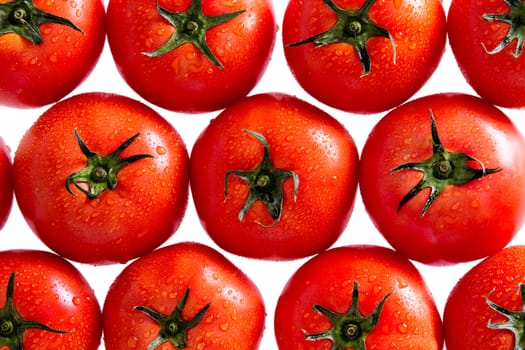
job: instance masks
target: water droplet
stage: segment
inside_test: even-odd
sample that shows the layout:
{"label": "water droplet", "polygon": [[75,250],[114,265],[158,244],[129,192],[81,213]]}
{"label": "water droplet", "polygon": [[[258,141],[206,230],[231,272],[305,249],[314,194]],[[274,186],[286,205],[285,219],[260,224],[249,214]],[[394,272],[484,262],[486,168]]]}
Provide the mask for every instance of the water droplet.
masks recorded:
{"label": "water droplet", "polygon": [[78,304],[79,306],[81,302],[79,297],[73,297],[72,301],[74,305],[78,306]]}
{"label": "water droplet", "polygon": [[221,330],[226,332],[229,328],[229,323],[227,322],[223,323],[220,326],[220,328]]}
{"label": "water droplet", "polygon": [[139,177],[143,175],[146,171],[145,169],[139,169],[135,171],[134,175],[137,177]]}
{"label": "water droplet", "polygon": [[137,337],[133,336],[130,336],[127,342],[128,348],[137,348],[138,344],[138,340]]}
{"label": "water droplet", "polygon": [[400,333],[406,334],[408,332],[408,328],[409,328],[407,324],[406,323],[402,323],[398,325],[398,329]]}
{"label": "water droplet", "polygon": [[161,155],[165,155],[167,152],[165,148],[166,147],[161,146],[157,146],[156,149],[157,154]]}
{"label": "water droplet", "polygon": [[58,62],[58,58],[56,54],[52,54],[48,56],[48,60],[53,63],[54,63]]}
{"label": "water droplet", "polygon": [[398,284],[398,288],[403,289],[401,288],[406,288],[408,285],[408,283],[404,280],[398,278],[397,280]]}

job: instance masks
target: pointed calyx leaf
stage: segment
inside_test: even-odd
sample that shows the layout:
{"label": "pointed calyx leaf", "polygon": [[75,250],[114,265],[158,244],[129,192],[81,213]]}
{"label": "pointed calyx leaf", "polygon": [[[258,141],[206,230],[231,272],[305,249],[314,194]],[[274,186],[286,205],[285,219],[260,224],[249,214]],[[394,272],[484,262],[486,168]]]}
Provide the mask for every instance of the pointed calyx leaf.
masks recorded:
{"label": "pointed calyx leaf", "polygon": [[513,54],[514,57],[519,57],[522,51],[525,40],[525,3],[520,0],[503,0],[509,6],[509,11],[501,14],[484,14],[483,19],[487,21],[499,21],[507,23],[509,25],[509,29],[506,35],[500,43],[496,47],[489,51],[484,44],[482,44],[488,54],[495,54],[501,51],[513,41],[517,41],[515,52]]}
{"label": "pointed calyx leaf", "polygon": [[[398,206],[398,211],[411,199],[425,188],[430,188],[431,192],[421,212],[421,216],[424,216],[427,211],[437,198],[445,189],[451,185],[459,186],[494,173],[500,172],[502,168],[486,168],[481,161],[471,156],[464,153],[453,153],[446,150],[440,140],[434,116],[432,110],[430,110],[431,129],[433,152],[431,158],[421,162],[413,162],[400,165],[391,170],[391,173],[403,170],[416,170],[422,172],[423,176],[419,183],[410,190],[400,202]],[[473,168],[469,166],[469,162],[474,162],[478,164],[480,168]]]}
{"label": "pointed calyx leaf", "polygon": [[43,11],[39,9],[34,5],[32,0],[15,0],[10,2],[0,3],[0,35],[10,33],[14,33],[28,40],[34,44],[40,44],[44,41],[39,28],[43,23],[54,23],[66,26],[82,33],[84,32],[69,20]]}
{"label": "pointed calyx leaf", "polygon": [[378,26],[369,16],[369,10],[377,0],[367,0],[362,7],[356,10],[346,10],[339,7],[331,0],[323,0],[326,5],[337,15],[337,21],[331,28],[326,31],[295,43],[289,44],[289,46],[296,46],[308,43],[313,43],[315,47],[319,47],[336,43],[345,43],[354,47],[358,55],[362,65],[363,71],[362,76],[368,75],[371,67],[371,62],[367,47],[368,40],[374,37],[381,37],[389,39],[393,49],[393,61],[396,62],[396,48],[395,43],[390,33],[384,28]]}
{"label": "pointed calyx leaf", "polygon": [[22,344],[25,331],[29,329],[38,329],[50,332],[59,333],[67,333],[67,331],[57,330],[35,321],[27,320],[21,316],[15,307],[13,299],[14,299],[15,273],[13,272],[10,276],[6,292],[6,302],[4,307],[0,311],[0,348],[5,346],[12,350],[23,350]]}
{"label": "pointed calyx leaf", "polygon": [[264,146],[264,152],[262,162],[255,168],[247,171],[241,170],[232,170],[227,172],[224,179],[225,187],[225,201],[228,194],[228,180],[230,175],[234,175],[239,177],[247,183],[249,187],[249,194],[247,199],[238,216],[238,220],[242,221],[245,215],[250,208],[256,201],[261,200],[265,205],[274,221],[271,225],[267,226],[257,223],[264,227],[270,227],[276,224],[281,218],[283,203],[283,183],[287,178],[292,177],[294,182],[294,202],[298,194],[299,178],[294,171],[277,169],[273,165],[271,160],[268,142],[264,136],[256,132],[249,130],[242,130],[255,138]]}
{"label": "pointed calyx leaf", "polygon": [[514,350],[525,350],[525,284],[521,283],[517,286],[521,296],[522,305],[520,310],[516,311],[512,311],[494,303],[489,298],[492,292],[487,295],[485,299],[488,306],[499,314],[507,318],[507,322],[499,323],[492,323],[491,319],[487,323],[487,327],[493,329],[504,329],[513,333],[515,340]]}
{"label": "pointed calyx leaf", "polygon": [[[88,199],[96,199],[100,194],[106,190],[114,191],[117,185],[118,172],[125,166],[142,159],[147,158],[153,158],[153,156],[146,154],[140,154],[124,158],[119,158],[120,155],[140,134],[135,134],[118,147],[115,151],[106,156],[102,156],[91,151],[85,144],[75,129],[75,136],[78,144],[82,152],[87,158],[87,162],[86,167],[68,176],[65,183],[66,190],[75,196],[75,193],[70,189],[71,183],[79,190],[86,195]],[[87,190],[78,183],[82,183],[88,186]]]}
{"label": "pointed calyx leaf", "polygon": [[221,69],[225,69],[222,64],[208,46],[206,39],[206,35],[209,29],[229,21],[245,12],[245,10],[241,10],[216,16],[207,16],[203,14],[202,5],[202,0],[192,0],[188,9],[184,12],[172,12],[160,6],[158,0],[156,1],[157,10],[161,16],[175,28],[174,32],[167,42],[152,52],[143,53],[147,56],[154,57],[162,55],[167,53],[186,43],[191,43],[205,55],[213,64]]}
{"label": "pointed calyx leaf", "polygon": [[142,306],[136,306],[135,309],[142,312],[147,315],[159,324],[160,330],[158,335],[148,346],[148,350],[154,350],[160,345],[166,342],[170,342],[179,350],[187,347],[187,332],[192,328],[198,325],[204,316],[211,304],[209,303],[199,310],[199,312],[189,320],[183,319],[182,314],[189,295],[190,289],[188,288],[180,300],[173,312],[169,315],[164,315],[150,308]]}
{"label": "pointed calyx leaf", "polygon": [[354,280],[351,304],[346,313],[342,314],[330,310],[318,304],[313,305],[314,310],[326,316],[332,324],[332,328],[322,332],[314,334],[309,334],[305,331],[305,339],[310,341],[323,340],[329,340],[333,343],[331,350],[343,350],[347,349],[366,350],[366,339],[369,333],[373,331],[376,326],[385,303],[392,292],[385,295],[372,313],[366,316],[359,311],[359,298],[358,283]]}

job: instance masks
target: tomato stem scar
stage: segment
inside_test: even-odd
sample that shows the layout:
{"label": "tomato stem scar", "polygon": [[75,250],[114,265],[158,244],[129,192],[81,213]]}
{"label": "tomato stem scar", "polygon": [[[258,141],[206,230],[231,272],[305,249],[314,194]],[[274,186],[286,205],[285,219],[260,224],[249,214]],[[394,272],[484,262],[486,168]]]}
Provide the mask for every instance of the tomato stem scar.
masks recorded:
{"label": "tomato stem scar", "polygon": [[271,162],[269,147],[267,140],[264,136],[256,132],[249,130],[242,130],[256,138],[264,146],[264,153],[262,162],[256,167],[250,170],[231,170],[227,172],[224,179],[225,189],[225,199],[227,198],[228,192],[228,180],[230,175],[236,175],[245,181],[249,187],[249,195],[238,216],[238,220],[242,221],[245,215],[252,205],[258,200],[262,200],[274,221],[271,225],[267,226],[260,223],[258,224],[264,227],[270,227],[276,224],[280,219],[282,214],[283,200],[283,191],[282,187],[283,183],[287,178],[292,177],[294,181],[294,202],[298,194],[299,179],[298,175],[293,171],[276,169]]}
{"label": "tomato stem scar", "polygon": [[156,5],[158,13],[175,28],[173,33],[167,42],[152,52],[145,52],[144,55],[151,57],[156,57],[167,53],[186,43],[191,43],[205,55],[213,64],[221,69],[225,68],[209,47],[206,40],[206,34],[209,29],[229,21],[245,12],[245,10],[241,10],[214,16],[207,16],[203,14],[202,5],[202,0],[193,0],[188,9],[184,12],[172,12],[160,6],[157,0]]}
{"label": "tomato stem scar", "polygon": [[371,314],[367,316],[363,315],[359,310],[359,294],[357,281],[354,280],[351,304],[346,313],[342,314],[332,311],[318,304],[313,305],[314,310],[326,316],[332,324],[332,328],[322,332],[314,334],[310,334],[303,330],[306,340],[314,341],[325,339],[331,340],[333,344],[331,350],[340,350],[349,348],[356,349],[366,349],[365,342],[369,333],[373,331],[376,326],[385,303],[393,292],[391,292],[385,295]]}
{"label": "tomato stem scar", "polygon": [[362,65],[363,70],[362,77],[370,74],[371,62],[367,47],[368,40],[374,37],[382,37],[386,38],[390,41],[393,51],[393,61],[396,62],[396,46],[393,38],[389,32],[384,28],[378,26],[369,16],[369,10],[377,0],[367,0],[362,7],[356,10],[346,10],[339,7],[331,0],[323,0],[326,5],[337,15],[337,21],[331,28],[326,31],[303,40],[288,45],[291,46],[297,46],[309,43],[313,43],[315,48],[336,43],[346,43],[352,45],[356,50]]}
{"label": "tomato stem scar", "polygon": [[[424,175],[418,184],[412,188],[400,202],[398,207],[398,211],[410,200],[425,188],[430,188],[431,192],[421,212],[421,216],[424,216],[427,211],[436,199],[445,189],[451,185],[459,186],[491,174],[496,173],[502,170],[501,168],[486,168],[481,161],[467,154],[458,152],[459,153],[448,152],[444,147],[439,137],[434,115],[430,109],[431,130],[432,138],[433,154],[429,159],[419,162],[414,162],[406,163],[396,167],[389,172],[392,173],[403,170],[416,170],[422,172]],[[470,167],[468,164],[471,160],[479,165],[479,169]]]}
{"label": "tomato stem scar", "polygon": [[34,5],[32,0],[15,0],[15,1],[4,3],[0,3],[0,35],[11,33],[15,33],[33,43],[38,45],[42,43],[43,39],[39,27],[45,23],[55,23],[69,27],[84,34],[84,32],[69,20],[43,11],[39,9]]}

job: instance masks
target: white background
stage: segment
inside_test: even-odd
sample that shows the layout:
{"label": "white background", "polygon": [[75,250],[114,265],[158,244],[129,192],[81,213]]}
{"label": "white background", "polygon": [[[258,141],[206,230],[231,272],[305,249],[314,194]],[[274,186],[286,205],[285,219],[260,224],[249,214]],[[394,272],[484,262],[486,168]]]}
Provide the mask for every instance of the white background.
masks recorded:
{"label": "white background", "polygon": [[[287,262],[274,262],[255,260],[235,256],[223,251],[212,242],[202,228],[200,224],[190,197],[188,208],[182,224],[179,229],[165,245],[183,241],[198,241],[216,248],[246,273],[258,286],[264,297],[267,313],[266,328],[260,349],[277,349],[273,331],[273,312],[280,292],[291,275],[306,259]],[[360,115],[343,112],[324,106],[310,97],[298,86],[287,67],[284,57],[280,29],[276,37],[275,47],[271,61],[263,78],[251,94],[266,92],[282,92],[295,95],[320,107],[342,122],[350,132],[360,151],[370,130],[385,113],[374,115]],[[102,57],[94,71],[80,87],[73,91],[71,95],[89,91],[99,91],[123,94],[141,101],[151,106],[174,125],[185,141],[189,152],[198,135],[219,112],[191,115],[175,113],[158,108],[144,101],[128,87],[117,72],[106,43]],[[465,82],[455,62],[447,42],[446,52],[438,69],[428,82],[413,98],[440,92],[464,92],[474,94],[473,90]],[[457,281],[475,262],[445,267],[433,267],[416,263],[434,296],[440,312],[442,312],[448,293]],[[369,220],[358,194],[349,225],[335,245],[366,244],[388,245]],[[0,249],[47,249],[34,235],[26,224],[19,211],[15,201],[9,220],[0,234]],[[43,108],[22,110],[0,107],[1,124],[0,133],[11,149],[13,156],[20,138],[47,106]],[[107,290],[124,265],[98,266],[75,264],[94,288],[99,301],[102,307]],[[522,131],[525,131],[525,118],[519,110],[504,110],[514,121]],[[281,25],[286,5],[286,0],[273,0],[277,24]],[[511,244],[525,244],[525,233],[520,232]],[[444,0],[444,8],[448,8],[451,0]]]}

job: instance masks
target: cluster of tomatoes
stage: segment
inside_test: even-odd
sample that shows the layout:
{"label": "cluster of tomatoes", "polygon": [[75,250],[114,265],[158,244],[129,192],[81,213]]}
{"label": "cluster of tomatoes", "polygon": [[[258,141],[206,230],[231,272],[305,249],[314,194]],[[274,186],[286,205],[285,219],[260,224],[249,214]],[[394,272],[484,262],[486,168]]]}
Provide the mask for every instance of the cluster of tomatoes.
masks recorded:
{"label": "cluster of tomatoes", "polygon": [[[301,262],[279,294],[272,312],[275,341],[279,349],[443,349],[525,349],[525,246],[507,246],[521,229],[525,218],[525,137],[500,107],[517,109],[525,106],[525,86],[523,56],[525,4],[518,0],[495,1],[453,0],[445,8],[439,0],[289,0],[278,24],[271,0],[142,0],[70,1],[17,0],[0,2],[0,103],[3,111],[44,109],[21,137],[12,157],[8,145],[0,138],[0,228],[9,220],[14,199],[27,225],[48,249],[1,250],[0,256],[0,331],[0,349],[97,349],[103,340],[106,349],[258,349],[269,312],[258,286],[228,255],[279,264],[288,261]],[[454,58],[475,94],[439,93],[410,100],[437,70],[445,50],[447,34]],[[251,93],[264,75],[282,31],[283,57],[296,82],[316,103],[282,92]],[[97,65],[106,41],[119,74],[138,99],[111,92],[73,93]],[[417,264],[432,266],[477,262],[452,289],[441,315]],[[333,247],[350,223],[358,193],[371,222],[389,245],[348,245]],[[126,264],[108,289],[103,305],[77,266],[84,264],[92,266]],[[347,126],[327,112],[328,108],[365,118],[384,113],[359,148]],[[214,115],[189,148],[166,112],[180,113],[191,119],[206,112]],[[203,229],[217,247],[196,241],[171,242],[192,204]]]}

